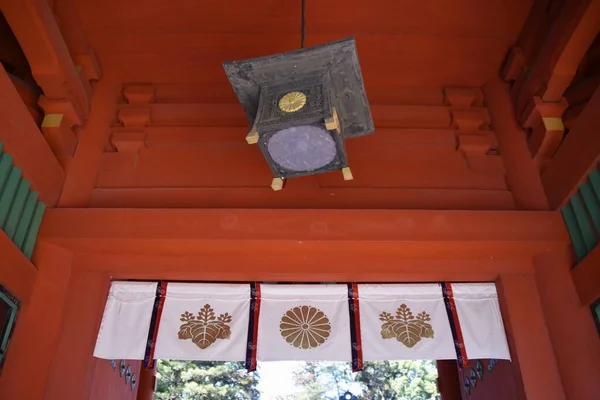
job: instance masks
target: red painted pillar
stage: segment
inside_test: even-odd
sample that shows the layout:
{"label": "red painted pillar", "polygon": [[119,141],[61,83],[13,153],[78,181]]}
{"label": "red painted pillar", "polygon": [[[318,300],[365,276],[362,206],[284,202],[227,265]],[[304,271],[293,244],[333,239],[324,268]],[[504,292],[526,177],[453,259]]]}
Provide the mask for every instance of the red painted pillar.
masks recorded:
{"label": "red painted pillar", "polygon": [[156,368],[149,369],[142,367],[139,374],[139,384],[138,389],[137,400],[153,400],[154,393],[156,385]]}
{"label": "red painted pillar", "polygon": [[459,377],[457,364],[456,360],[438,360],[436,361],[438,373],[438,388],[442,400],[462,400],[461,387],[461,383]]}
{"label": "red painted pillar", "polygon": [[51,363],[56,351],[57,343],[61,335],[62,320],[71,272],[72,252],[47,244],[42,244],[37,246],[33,261],[39,270],[37,274],[31,295],[20,311],[16,323],[13,335],[2,372],[0,383],[0,399],[44,399],[44,391],[48,380]]}
{"label": "red painted pillar", "polygon": [[[91,398],[91,389],[96,378],[95,371],[97,360],[93,358],[93,352],[105,304],[110,283],[110,278],[108,274],[94,271],[86,271],[74,262],[74,266],[70,281],[64,308],[60,335],[57,339],[56,351],[52,360],[44,393],[44,400],[65,399],[82,400]],[[125,387],[124,379],[121,387]]]}
{"label": "red painted pillar", "polygon": [[578,266],[571,270],[572,256],[569,248],[565,246],[536,255],[533,260],[536,276],[536,281],[542,303],[543,315],[545,319],[565,391],[568,400],[584,400],[596,398],[600,390],[600,364],[598,360],[600,356],[600,342],[590,308],[586,305],[580,304],[578,294],[570,275],[583,266]]}
{"label": "red painted pillar", "polygon": [[498,291],[498,295],[512,358],[515,368],[515,377],[518,399],[566,400],[568,398],[565,394],[554,350],[543,313],[543,305],[536,285],[535,276],[531,275],[515,275],[501,274],[496,283]]}

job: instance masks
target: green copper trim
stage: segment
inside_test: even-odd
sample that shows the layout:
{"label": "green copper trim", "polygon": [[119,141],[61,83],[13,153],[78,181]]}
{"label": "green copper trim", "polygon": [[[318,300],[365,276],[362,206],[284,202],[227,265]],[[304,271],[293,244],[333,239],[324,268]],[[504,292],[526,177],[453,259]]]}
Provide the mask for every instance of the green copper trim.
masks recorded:
{"label": "green copper trim", "polygon": [[561,210],[578,262],[582,261],[598,244],[600,237],[600,163],[588,176],[586,181],[579,186],[578,192],[573,195],[565,206]]}
{"label": "green copper trim", "polygon": [[0,141],[0,227],[4,232],[23,253],[27,257],[31,259],[45,209],[45,205],[38,199],[38,194],[31,189],[31,184],[22,175],[22,171],[13,164],[13,159],[9,154],[4,152],[4,145]]}

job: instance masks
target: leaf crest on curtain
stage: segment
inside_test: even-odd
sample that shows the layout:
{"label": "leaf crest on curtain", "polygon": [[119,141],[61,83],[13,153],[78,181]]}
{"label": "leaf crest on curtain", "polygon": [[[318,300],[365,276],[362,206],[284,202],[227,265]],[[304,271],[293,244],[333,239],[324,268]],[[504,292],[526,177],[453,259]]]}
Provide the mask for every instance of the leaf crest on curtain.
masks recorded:
{"label": "leaf crest on curtain", "polygon": [[182,314],[180,319],[183,323],[180,328],[178,335],[179,339],[184,340],[191,340],[201,349],[205,349],[214,343],[219,339],[230,339],[231,335],[231,328],[227,324],[232,322],[232,316],[227,313],[221,314],[217,318],[213,309],[209,304],[205,304],[199,311],[197,316],[187,311]]}
{"label": "leaf crest on curtain", "polygon": [[411,348],[415,346],[423,338],[434,339],[434,331],[432,327],[428,322],[431,321],[430,315],[424,311],[420,313],[415,317],[409,307],[405,304],[401,304],[396,311],[396,316],[384,311],[379,315],[379,319],[384,322],[381,328],[381,335],[383,339],[390,339],[395,338],[398,342],[403,343],[406,347]]}

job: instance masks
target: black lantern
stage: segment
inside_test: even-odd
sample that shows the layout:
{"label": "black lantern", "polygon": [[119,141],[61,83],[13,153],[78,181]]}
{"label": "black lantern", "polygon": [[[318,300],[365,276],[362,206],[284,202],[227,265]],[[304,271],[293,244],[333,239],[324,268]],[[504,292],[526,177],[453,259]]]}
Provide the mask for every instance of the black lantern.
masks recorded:
{"label": "black lantern", "polygon": [[285,179],[299,176],[310,175],[337,170],[342,171],[345,180],[352,179],[343,140],[372,133],[374,128],[367,98],[365,92],[354,39],[350,38],[310,48],[254,59],[223,63],[226,74],[248,118],[250,127],[245,140],[250,144],[258,144],[274,175],[272,186],[274,190],[281,190]]}

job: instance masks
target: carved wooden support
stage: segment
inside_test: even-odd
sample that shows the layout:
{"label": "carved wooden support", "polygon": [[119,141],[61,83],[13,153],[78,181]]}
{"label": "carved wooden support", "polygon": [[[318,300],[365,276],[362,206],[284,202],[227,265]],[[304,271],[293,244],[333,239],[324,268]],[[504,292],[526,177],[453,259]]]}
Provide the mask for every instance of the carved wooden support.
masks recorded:
{"label": "carved wooden support", "polygon": [[[600,161],[600,135],[598,135],[598,127],[600,127],[600,88],[598,88],[579,116],[576,123],[571,128],[568,135],[563,140],[559,148],[545,168],[541,177],[549,203],[552,209],[562,208],[569,199],[578,189],[590,172],[595,169]],[[569,110],[562,116],[564,121]]]}
{"label": "carved wooden support", "polygon": [[559,101],[571,83],[577,72],[577,70],[587,51],[594,41],[600,32],[600,1],[596,0],[584,2],[573,10],[570,16],[568,7],[566,11],[569,17],[568,22],[575,26],[570,30],[566,29],[568,40],[565,44],[560,55],[553,66],[550,76],[546,81],[545,90],[541,100],[548,102],[554,102]]}
{"label": "carved wooden support", "polygon": [[513,46],[507,56],[502,67],[501,75],[504,80],[511,83],[511,88],[510,92],[512,101],[516,104],[520,94],[521,89],[528,77],[529,67],[527,66],[525,54],[521,48],[517,46]]}
{"label": "carved wooden support", "polygon": [[58,2],[51,2],[49,6],[53,9],[55,19],[59,27],[76,69],[79,75],[87,94],[91,99],[92,93],[92,83],[98,81],[101,77],[101,71],[100,64],[93,49],[90,46],[78,16],[73,12],[75,0],[62,0]]}
{"label": "carved wooden support", "polygon": [[89,90],[82,80],[72,60],[51,8],[46,0],[26,0],[20,1],[0,0],[0,7],[19,42],[26,56],[31,67],[32,74],[48,99],[71,101],[75,103],[72,107],[80,110],[84,121],[89,116],[90,98]]}
{"label": "carved wooden support", "polygon": [[[477,172],[495,174],[504,173],[504,168],[502,160],[497,153],[497,143],[494,133],[490,130],[490,116],[487,108],[481,107],[483,103],[483,95],[480,89],[476,88],[470,89],[460,89],[448,88],[444,90],[445,96],[445,102],[451,105],[452,127],[457,130],[457,150],[462,154],[469,169]],[[453,109],[458,106],[463,108]]]}
{"label": "carved wooden support", "polygon": [[505,172],[503,160],[497,152],[498,147],[495,135],[492,131],[481,131],[477,132],[458,133],[458,149],[462,154],[466,161],[467,165],[470,170],[488,174],[504,174]]}
{"label": "carved wooden support", "polygon": [[130,131],[114,131],[111,136],[111,144],[117,152],[134,152],[136,153],[140,151],[140,149],[147,147],[147,135],[145,131],[141,130],[132,130]]}
{"label": "carved wooden support", "polygon": [[58,157],[71,157],[73,154],[77,144],[77,139],[71,128],[71,126],[65,114],[47,114],[43,119],[41,128],[42,132],[53,152]]}
{"label": "carved wooden support", "polygon": [[42,94],[38,100],[38,104],[45,114],[64,114],[67,124],[71,127],[83,124],[83,118],[84,116],[82,110],[78,106],[76,102],[65,100],[51,100]]}
{"label": "carved wooden support", "polygon": [[[526,109],[533,96],[540,96],[543,101],[552,103],[559,102],[572,81],[585,54],[600,30],[600,1],[595,0],[587,1],[566,1],[562,7],[555,9],[550,13],[546,7],[534,7],[531,12],[538,15],[530,15],[530,19],[539,19],[544,25],[552,27],[541,35],[544,39],[536,45],[536,59],[527,61],[532,69],[523,76],[518,76],[512,90],[513,99],[517,114],[522,114]],[[535,30],[528,29],[528,38],[521,37],[519,41],[537,42],[534,38],[540,37],[540,33]],[[554,2],[551,6],[559,7],[559,2]]]}
{"label": "carved wooden support", "polygon": [[528,139],[528,146],[537,170],[541,173],[546,165],[558,148],[562,140],[564,133],[564,126],[562,120],[562,116],[568,106],[566,99],[563,98],[559,103],[549,103],[545,102],[539,97],[534,97],[521,117],[521,120],[524,127],[531,129],[531,134]]}
{"label": "carved wooden support", "polygon": [[466,108],[474,106],[482,106],[483,102],[483,94],[479,88],[453,88],[443,88],[444,98],[444,104],[449,105],[453,107],[464,107]]}
{"label": "carved wooden support", "polygon": [[497,150],[497,144],[495,136],[492,131],[483,131],[479,132],[467,133],[465,134],[459,133],[458,138],[458,142],[459,150],[467,154],[478,154],[483,155],[487,154],[492,150]]}
{"label": "carved wooden support", "polygon": [[77,14],[74,10],[76,7],[76,0],[63,0],[57,1],[49,2],[50,6],[53,11],[66,45],[72,57],[73,61],[80,70],[83,78],[87,82],[99,81],[101,77],[101,69],[99,61],[96,56],[88,41],[81,23]]}
{"label": "carved wooden support", "polygon": [[[53,10],[54,4],[43,0],[24,0],[20,1],[0,0],[0,6],[23,50],[31,67],[32,75],[45,94],[39,97],[38,103],[46,115],[42,122],[42,129],[54,153],[60,157],[71,157],[77,143],[77,130],[89,117],[92,88],[90,82],[100,78],[100,70],[99,63],[86,41],[73,8],[60,1],[62,11]],[[75,33],[71,27],[79,28]],[[67,38],[73,39],[67,44]]]}
{"label": "carved wooden support", "polygon": [[144,127],[151,124],[151,115],[152,111],[149,104],[155,101],[155,86],[148,84],[131,84],[123,86],[123,96],[129,105],[120,107],[117,114],[118,119],[125,128],[132,128],[130,129],[115,129],[112,133],[110,140],[110,144],[114,152],[105,152],[103,155],[103,168],[110,170],[117,170],[134,167],[139,160],[141,150],[147,147],[147,133]]}
{"label": "carved wooden support", "polygon": [[[64,182],[64,171],[48,142],[32,118],[28,109],[28,104],[24,103],[17,89],[12,83],[11,79],[2,66],[0,66],[0,113],[0,141],[4,146],[4,151],[12,156],[15,164],[22,170],[24,175],[31,184],[34,190],[38,192],[40,199],[49,207],[56,207]],[[41,126],[44,116],[38,111],[41,118],[37,121]]]}
{"label": "carved wooden support", "polygon": [[141,127],[149,125],[151,122],[151,109],[148,107],[123,107],[118,110],[118,118],[121,123],[126,127]]}
{"label": "carved wooden support", "polygon": [[544,102],[540,97],[537,96],[532,98],[527,107],[522,114],[518,116],[520,123],[526,128],[533,128],[538,122],[540,118],[561,117],[569,105],[564,97],[559,102],[555,103]]}
{"label": "carved wooden support", "polygon": [[141,104],[152,103],[156,101],[156,89],[155,85],[149,84],[133,84],[129,85],[126,85],[123,90],[123,95],[126,101],[130,104]]}
{"label": "carved wooden support", "polygon": [[126,127],[141,127],[150,125],[151,121],[151,115],[152,111],[149,105],[145,107],[143,105],[148,105],[156,100],[156,89],[155,85],[149,84],[128,84],[123,87],[123,95],[125,99],[131,106],[123,106],[118,109],[118,120]]}
{"label": "carved wooden support", "polygon": [[105,170],[120,170],[130,168],[135,166],[139,159],[139,154],[142,149],[147,147],[147,134],[144,129],[128,130],[119,129],[113,131],[110,140],[110,144],[112,151],[107,151],[103,153],[102,160],[102,168]]}
{"label": "carved wooden support", "polygon": [[75,65],[75,68],[82,83],[87,95],[91,99],[93,91],[92,90],[92,86],[90,81],[86,79],[85,74],[84,76],[83,66],[81,65]]}
{"label": "carved wooden support", "polygon": [[73,56],[73,60],[77,66],[81,67],[81,73],[84,79],[91,83],[100,80],[102,75],[101,67],[99,61],[96,56],[94,51],[90,48],[86,54],[78,54]]}
{"label": "carved wooden support", "polygon": [[564,133],[564,126],[561,118],[541,118],[540,123],[533,129],[528,141],[528,146],[531,154],[532,154],[534,164],[540,173],[541,173],[558,148],[562,140]]}
{"label": "carved wooden support", "polygon": [[453,110],[451,111],[452,121],[452,127],[464,131],[477,131],[483,129],[489,129],[490,119],[489,114],[486,108],[466,108],[468,109]]}

